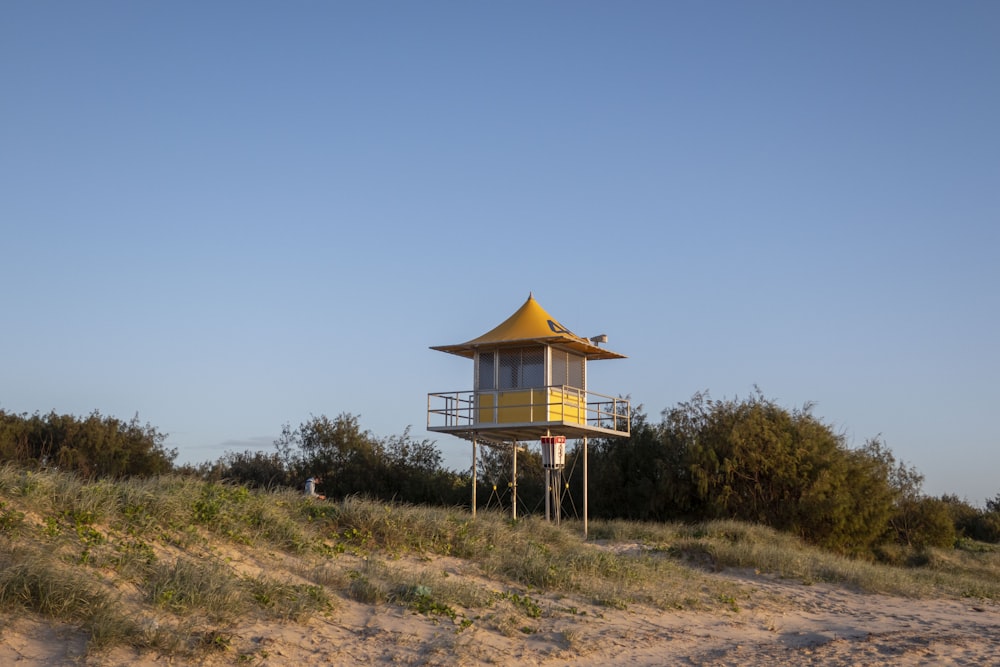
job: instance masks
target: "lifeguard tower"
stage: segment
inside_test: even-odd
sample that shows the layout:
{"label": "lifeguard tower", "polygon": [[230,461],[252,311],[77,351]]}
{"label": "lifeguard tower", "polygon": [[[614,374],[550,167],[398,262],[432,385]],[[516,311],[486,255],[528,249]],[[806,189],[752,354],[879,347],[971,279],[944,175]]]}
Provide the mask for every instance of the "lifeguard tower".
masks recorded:
{"label": "lifeguard tower", "polygon": [[550,508],[554,504],[558,521],[560,486],[552,481],[563,469],[566,437],[583,440],[583,514],[585,535],[587,531],[588,503],[587,445],[589,437],[628,437],[631,417],[629,400],[590,392],[587,385],[587,361],[626,358],[599,345],[607,342],[607,335],[584,338],[577,336],[547,313],[530,294],[527,301],[513,314],[492,330],[464,343],[430,348],[472,359],[474,363],[473,389],[428,394],[428,430],[451,434],[471,441],[473,462],[472,513],[476,513],[477,447],[481,444],[493,447],[510,447],[513,455],[513,517],[517,517],[516,484],[516,455],[522,444],[540,440],[546,477],[546,517],[550,519]]}

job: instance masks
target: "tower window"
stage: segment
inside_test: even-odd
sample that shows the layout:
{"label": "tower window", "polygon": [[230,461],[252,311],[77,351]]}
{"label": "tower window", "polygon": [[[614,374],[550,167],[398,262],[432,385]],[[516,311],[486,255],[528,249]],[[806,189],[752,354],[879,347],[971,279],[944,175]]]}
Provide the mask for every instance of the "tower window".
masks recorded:
{"label": "tower window", "polygon": [[585,358],[563,350],[552,349],[552,385],[565,385],[577,388],[585,388],[584,378]]}
{"label": "tower window", "polygon": [[478,353],[477,382],[477,389],[482,390],[493,390],[495,387],[495,366],[496,352],[492,351]]}
{"label": "tower window", "polygon": [[499,350],[498,380],[497,389],[508,389],[538,387],[544,386],[545,379],[544,366],[544,347],[539,347]]}

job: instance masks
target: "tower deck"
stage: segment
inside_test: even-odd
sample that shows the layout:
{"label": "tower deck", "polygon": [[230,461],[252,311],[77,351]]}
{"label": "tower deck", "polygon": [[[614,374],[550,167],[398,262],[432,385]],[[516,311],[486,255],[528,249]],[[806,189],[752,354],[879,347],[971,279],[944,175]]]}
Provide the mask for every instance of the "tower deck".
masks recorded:
{"label": "tower deck", "polygon": [[480,392],[469,390],[429,393],[428,398],[427,427],[429,431],[446,433],[469,440],[492,441],[500,443],[537,440],[544,436],[555,434],[572,438],[595,437],[628,437],[630,433],[630,401],[624,398],[607,396],[562,385],[555,385],[546,387]]}

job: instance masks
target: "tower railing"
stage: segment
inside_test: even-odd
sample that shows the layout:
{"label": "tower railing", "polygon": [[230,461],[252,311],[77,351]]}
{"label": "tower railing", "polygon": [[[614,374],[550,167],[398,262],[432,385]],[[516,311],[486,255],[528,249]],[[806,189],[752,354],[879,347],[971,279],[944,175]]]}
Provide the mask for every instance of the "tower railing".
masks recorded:
{"label": "tower railing", "polygon": [[456,431],[504,429],[516,424],[534,425],[547,424],[572,425],[627,436],[630,430],[631,413],[629,399],[605,395],[566,385],[551,385],[543,387],[477,391],[467,390],[428,393],[427,426],[429,431]]}

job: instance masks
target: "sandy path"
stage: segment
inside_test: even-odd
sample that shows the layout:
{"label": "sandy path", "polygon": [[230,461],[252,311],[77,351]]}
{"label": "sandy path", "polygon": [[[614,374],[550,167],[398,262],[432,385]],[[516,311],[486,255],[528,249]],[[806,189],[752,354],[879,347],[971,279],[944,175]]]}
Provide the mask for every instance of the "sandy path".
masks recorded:
{"label": "sandy path", "polygon": [[637,614],[630,624],[613,624],[602,632],[611,646],[573,663],[581,665],[750,665],[981,665],[1000,664],[1000,606],[953,600],[917,600],[881,595],[864,594],[825,584],[808,585],[766,577],[726,574],[730,578],[749,584],[758,591],[753,598],[764,600],[722,617],[718,613]]}

